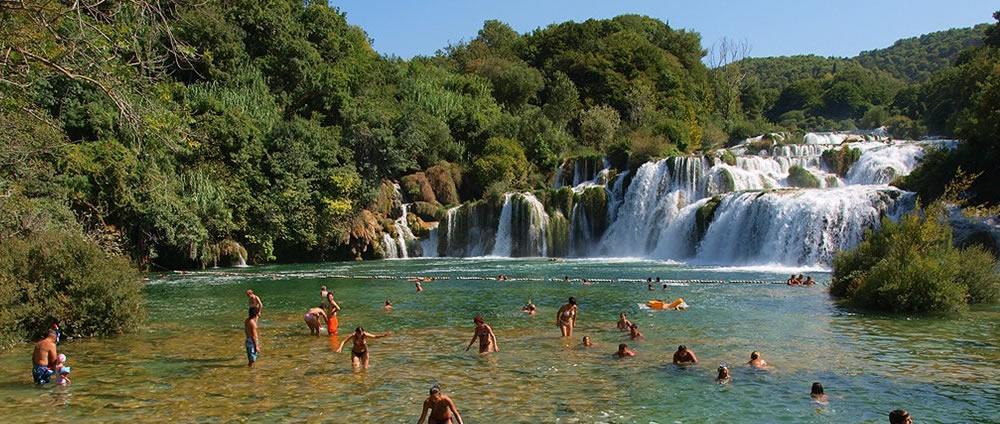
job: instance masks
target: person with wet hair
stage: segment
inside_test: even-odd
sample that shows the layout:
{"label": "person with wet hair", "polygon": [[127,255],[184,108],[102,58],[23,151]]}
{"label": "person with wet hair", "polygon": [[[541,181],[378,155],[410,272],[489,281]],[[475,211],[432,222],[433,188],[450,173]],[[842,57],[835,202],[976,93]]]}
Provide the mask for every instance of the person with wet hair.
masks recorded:
{"label": "person with wet hair", "polygon": [[825,393],[823,385],[819,382],[814,382],[811,388],[811,392],[810,396],[813,401],[820,404],[825,405],[829,403],[828,397]]}
{"label": "person with wet hair", "polygon": [[912,424],[912,417],[906,410],[898,409],[890,412],[889,416],[889,420],[890,424]]}
{"label": "person with wet hair", "polygon": [[677,350],[673,355],[673,364],[678,365],[695,365],[698,363],[698,359],[693,351],[684,345],[680,345]]}
{"label": "person with wet hair", "polygon": [[618,345],[618,349],[614,354],[615,357],[620,359],[628,357],[632,357],[636,356],[636,352],[633,350],[628,348],[627,344],[623,343]]}
{"label": "person with wet hair", "polygon": [[443,394],[439,386],[435,384],[430,389],[429,397],[423,402],[421,415],[417,424],[423,424],[426,420],[428,424],[453,424],[451,423],[463,424],[462,418],[455,404],[451,398]]}
{"label": "person with wet hair", "polygon": [[731,381],[730,371],[727,365],[721,363],[717,371],[717,376],[716,381],[720,384],[725,384]]}
{"label": "person with wet hair", "polygon": [[342,342],[336,350],[339,354],[346,343],[353,342],[351,353],[352,363],[352,367],[356,369],[361,368],[368,369],[370,364],[370,357],[367,342],[368,338],[375,339],[391,336],[391,332],[387,332],[383,334],[379,335],[366,332],[363,327],[358,326],[355,330],[353,334]]}
{"label": "person with wet hair", "polygon": [[764,369],[768,368],[767,362],[761,358],[761,353],[758,351],[753,351],[750,355],[750,359],[747,363],[750,367],[758,369]]}

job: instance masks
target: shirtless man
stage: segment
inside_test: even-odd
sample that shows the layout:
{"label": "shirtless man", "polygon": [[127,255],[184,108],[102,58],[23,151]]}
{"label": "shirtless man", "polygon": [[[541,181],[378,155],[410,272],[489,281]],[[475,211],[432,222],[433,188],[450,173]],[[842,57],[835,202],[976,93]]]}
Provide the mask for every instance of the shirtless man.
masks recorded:
{"label": "shirtless man", "polygon": [[522,308],[522,312],[524,312],[528,314],[529,315],[533,316],[535,315],[537,311],[537,307],[533,304],[531,300],[529,299],[528,303]]}
{"label": "shirtless man", "polygon": [[322,287],[321,285],[321,299],[324,303],[325,302],[327,301],[329,290],[328,292],[327,286],[323,285]]}
{"label": "shirtless man", "polygon": [[568,337],[572,336],[572,333],[575,326],[578,310],[578,306],[574,297],[569,297],[568,303],[560,307],[556,316],[556,324],[560,329],[563,337]]}
{"label": "shirtless man", "polygon": [[466,349],[467,352],[478,338],[480,342],[479,354],[486,354],[492,352],[499,352],[500,350],[495,335],[490,325],[486,324],[481,316],[477,315],[474,319],[475,328],[473,337]]}
{"label": "shirtless man", "polygon": [[263,306],[262,302],[260,297],[255,294],[252,289],[248,289],[246,292],[248,299],[248,311],[255,308],[257,311],[258,318],[262,312]]}
{"label": "shirtless man", "polygon": [[326,323],[328,321],[328,317],[325,311],[323,309],[321,304],[318,307],[310,308],[304,316],[304,320],[310,330],[310,334],[313,335],[319,336],[322,323]]}
{"label": "shirtless man", "polygon": [[254,308],[249,308],[248,317],[244,322],[245,328],[245,334],[246,338],[245,343],[246,352],[248,360],[248,367],[253,367],[260,352],[260,346],[257,321],[258,323],[259,311]]}
{"label": "shirtless man", "polygon": [[386,337],[392,335],[389,331],[381,335],[377,335],[366,332],[360,325],[351,336],[341,342],[340,346],[336,350],[337,354],[341,352],[344,345],[349,342],[353,342],[351,353],[352,357],[352,367],[356,369],[360,368],[369,369],[370,357],[367,342],[368,338],[374,339]]}
{"label": "shirtless man", "polygon": [[802,284],[805,286],[810,286],[815,285],[816,282],[813,280],[812,276],[808,276],[804,282]]}
{"label": "shirtless man", "polygon": [[629,326],[629,335],[631,340],[644,339],[646,338],[639,332],[637,324],[633,323]]}
{"label": "shirtless man", "polygon": [[628,348],[627,344],[621,343],[618,348],[618,351],[613,355],[619,359],[623,358],[636,356],[636,352]]}
{"label": "shirtless man", "polygon": [[764,369],[768,368],[767,362],[761,358],[760,352],[755,351],[750,354],[750,359],[747,363],[750,367],[760,369]]}
{"label": "shirtless man", "polygon": [[790,286],[793,285],[797,285],[797,282],[794,274],[793,273],[787,281],[786,279],[786,284]]}
{"label": "shirtless man", "polygon": [[676,351],[673,356],[673,364],[678,365],[694,365],[698,363],[698,360],[694,352],[683,345],[680,345]]}
{"label": "shirtless man", "polygon": [[617,328],[622,331],[628,331],[632,323],[627,319],[626,313],[622,312],[617,322]]}
{"label": "shirtless man", "polygon": [[384,304],[383,309],[386,311],[392,311],[393,307],[392,303],[387,299],[384,302]]}
{"label": "shirtless man", "polygon": [[52,375],[54,374],[54,367],[58,360],[58,354],[56,344],[57,334],[54,329],[49,329],[45,338],[38,341],[35,345],[32,356],[32,377],[35,384],[42,385],[49,383]]}
{"label": "shirtless man", "polygon": [[[428,424],[451,424],[454,422],[458,424],[463,424],[463,420],[451,398],[442,394],[439,386],[435,384],[430,390],[430,395],[423,403],[421,415],[417,424],[423,424],[426,419]],[[428,410],[430,413],[428,417]]]}

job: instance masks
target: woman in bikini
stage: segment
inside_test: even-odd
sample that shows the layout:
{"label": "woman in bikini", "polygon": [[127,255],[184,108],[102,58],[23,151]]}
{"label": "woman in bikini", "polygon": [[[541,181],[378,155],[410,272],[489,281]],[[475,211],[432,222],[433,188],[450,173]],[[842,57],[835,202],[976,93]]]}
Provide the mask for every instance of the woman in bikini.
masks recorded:
{"label": "woman in bikini", "polygon": [[466,349],[467,352],[478,338],[480,342],[479,354],[484,354],[500,351],[495,334],[490,326],[486,324],[481,316],[478,315],[474,317],[475,328],[473,337]]}
{"label": "woman in bikini", "polygon": [[342,350],[343,346],[349,342],[353,341],[351,352],[352,362],[352,367],[356,369],[359,368],[369,369],[370,357],[367,342],[367,338],[376,339],[391,336],[390,332],[379,335],[366,332],[360,325],[351,336],[341,342],[340,346],[336,350],[339,354]]}
{"label": "woman in bikini", "polygon": [[558,310],[556,318],[556,324],[560,329],[563,337],[571,337],[576,320],[578,309],[576,301],[574,297],[569,297],[568,303],[564,305]]}

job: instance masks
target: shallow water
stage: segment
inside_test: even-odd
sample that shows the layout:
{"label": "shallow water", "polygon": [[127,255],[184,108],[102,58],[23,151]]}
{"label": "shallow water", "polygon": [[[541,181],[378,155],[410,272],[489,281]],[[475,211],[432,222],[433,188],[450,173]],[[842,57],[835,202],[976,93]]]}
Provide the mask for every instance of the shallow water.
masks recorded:
{"label": "shallow water", "polygon": [[[64,342],[61,347],[73,369],[73,386],[34,388],[28,374],[29,345],[0,354],[0,414],[5,422],[246,421],[414,422],[429,386],[437,381],[455,400],[466,422],[657,422],[887,422],[887,411],[905,407],[921,422],[995,422],[1000,405],[1000,309],[979,309],[953,319],[919,319],[861,316],[834,306],[822,286],[810,288],[768,284],[677,284],[650,294],[643,283],[562,283],[562,276],[597,278],[644,278],[651,275],[674,280],[783,280],[787,275],[768,272],[766,268],[718,269],[633,260],[588,260],[552,262],[542,259],[421,259],[341,264],[274,266],[155,276],[146,289],[150,319],[139,332],[114,338]],[[349,353],[331,352],[340,339],[310,336],[301,318],[308,306],[319,303],[319,285],[331,287],[342,307],[341,329],[362,325],[370,332],[393,331],[392,337],[371,341],[372,369],[352,372]],[[242,328],[248,286],[266,302],[261,326],[262,354],[255,370],[246,369]],[[516,277],[552,278],[552,282],[445,280],[426,283],[424,293],[415,293],[413,284],[403,280],[331,278],[336,275],[392,275],[485,276],[501,273]],[[481,312],[496,331],[502,351],[485,357],[463,350],[471,337],[471,316]],[[572,294],[580,303],[579,325],[572,340],[561,339],[554,323],[555,310]],[[647,311],[637,305],[653,298],[684,298],[692,307],[686,312]],[[686,344],[697,353],[703,364],[686,370],[667,365],[677,344]],[[613,326],[620,311],[628,312],[648,339],[632,343]],[[760,350],[774,369],[754,372],[741,366],[752,350]],[[822,381],[832,401],[824,408],[808,400],[811,382]],[[731,363],[734,381],[723,387],[712,382],[717,364]],[[636,358],[615,361],[610,355],[622,341],[639,350]],[[536,317],[518,311],[529,297],[541,310]],[[587,351],[578,347],[581,336],[590,335],[599,346]],[[392,299],[396,309],[388,313],[380,308],[384,299]],[[815,273],[822,283],[829,276]]]}

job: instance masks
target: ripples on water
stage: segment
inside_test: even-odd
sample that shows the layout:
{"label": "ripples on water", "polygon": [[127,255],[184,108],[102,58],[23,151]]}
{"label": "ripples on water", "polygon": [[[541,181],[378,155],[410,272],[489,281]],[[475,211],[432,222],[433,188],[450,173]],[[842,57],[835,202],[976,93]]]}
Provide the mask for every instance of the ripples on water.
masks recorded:
{"label": "ripples on water", "polygon": [[[35,389],[28,378],[28,346],[0,355],[0,413],[9,421],[263,421],[414,422],[429,386],[437,381],[456,401],[467,422],[863,422],[885,422],[888,410],[906,407],[919,421],[991,422],[1000,408],[998,309],[977,310],[956,319],[907,319],[856,315],[833,306],[822,287],[807,288],[778,285],[683,285],[650,293],[642,283],[567,284],[556,282],[439,281],[425,284],[426,291],[417,295],[407,281],[331,279],[332,275],[497,275],[548,277],[627,278],[780,280],[787,277],[756,268],[715,270],[647,261],[442,260],[279,266],[155,277],[147,287],[150,322],[137,333],[114,338],[69,342],[61,346],[74,370],[72,387]],[[310,337],[300,317],[307,307],[319,301],[318,286],[329,285],[344,308],[340,321],[346,332],[358,324],[373,332],[393,331],[393,337],[371,341],[372,370],[352,372],[349,353],[332,353],[340,338]],[[246,370],[241,326],[248,286],[261,295],[266,305],[261,323],[262,353],[257,369]],[[481,312],[496,330],[502,352],[485,357],[463,351],[471,335],[471,316]],[[561,340],[553,321],[556,309],[572,294],[581,304],[579,327],[571,340]],[[693,308],[685,313],[641,310],[638,305],[653,297],[683,297]],[[703,364],[686,370],[667,365],[678,343],[694,348]],[[648,340],[633,342],[613,328],[620,311],[628,312]],[[812,381],[822,381],[832,399],[829,407],[818,407],[807,398]],[[775,369],[765,372],[743,368],[751,350],[760,350]],[[717,364],[730,363],[734,382],[720,386],[712,381]],[[615,361],[610,355],[622,341],[639,351],[636,358]],[[518,311],[529,297],[541,308],[533,318]],[[584,351],[578,345],[583,335],[590,335],[599,346]],[[380,307],[387,297],[395,303],[395,311],[386,314]]]}

